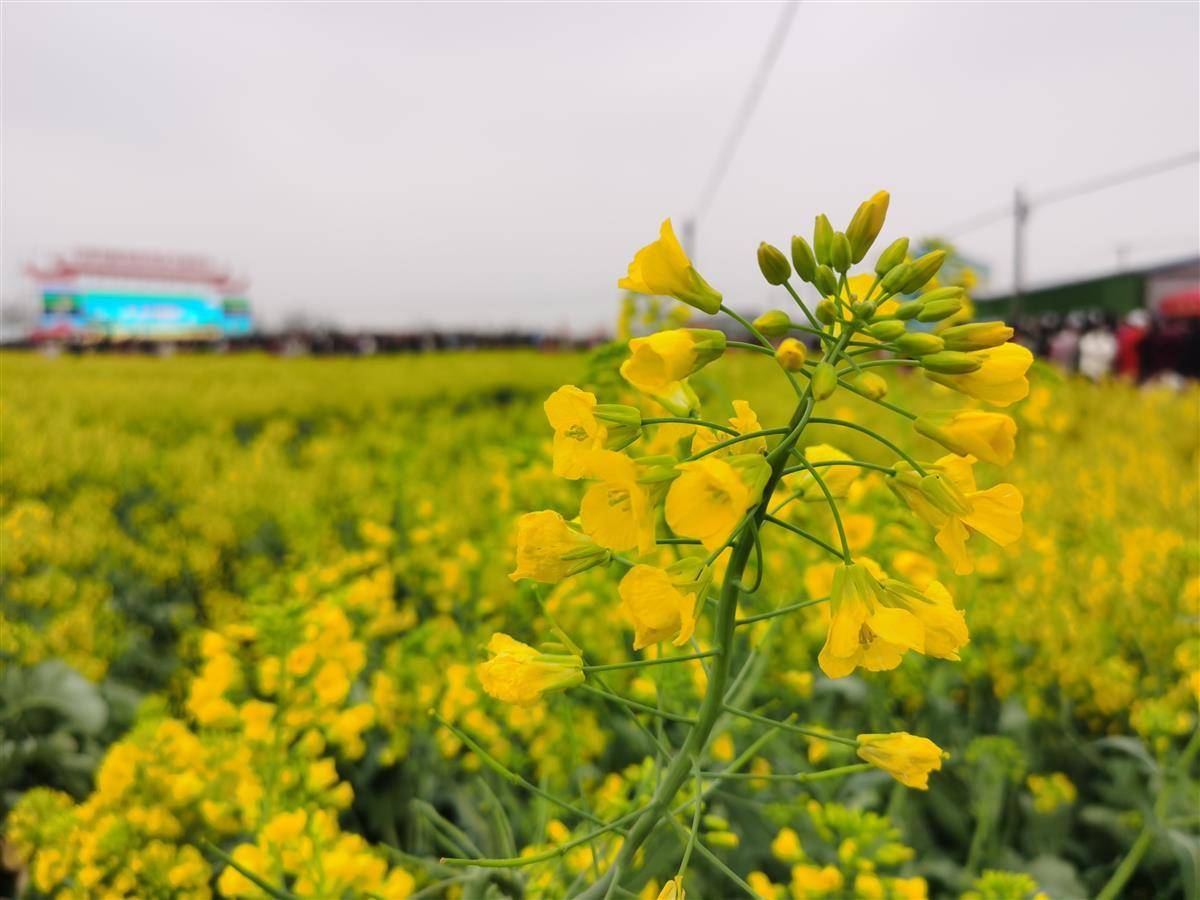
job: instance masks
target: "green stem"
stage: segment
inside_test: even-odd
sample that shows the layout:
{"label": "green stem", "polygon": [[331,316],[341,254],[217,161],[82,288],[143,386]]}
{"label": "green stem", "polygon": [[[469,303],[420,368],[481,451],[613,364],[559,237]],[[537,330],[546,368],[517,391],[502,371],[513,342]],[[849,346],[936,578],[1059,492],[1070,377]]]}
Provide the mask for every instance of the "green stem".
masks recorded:
{"label": "green stem", "polygon": [[787,428],[772,428],[745,434],[741,434],[718,443],[688,457],[683,461],[691,462],[735,444],[755,438],[789,433]]}
{"label": "green stem", "polygon": [[[814,468],[841,466],[852,466],[879,471],[889,475],[895,475],[894,467],[857,460],[827,460],[809,464]],[[785,468],[785,475],[807,470],[808,466],[800,465]]]}
{"label": "green stem", "polygon": [[779,728],[810,737],[855,747],[859,747],[859,743],[856,739],[852,739],[795,725],[790,723],[782,722],[729,706],[724,706],[725,711],[731,714],[760,724],[764,724]]}
{"label": "green stem", "polygon": [[[703,802],[696,802],[693,814],[693,818],[687,844],[679,867],[677,871],[677,876],[684,876],[687,871],[696,840],[703,808]],[[697,766],[695,782],[697,799],[701,798],[703,791],[703,780]]]}
{"label": "green stem", "polygon": [[[756,900],[761,900],[757,892],[728,866],[700,842],[695,842],[695,846],[702,856],[723,874],[737,885],[743,891]],[[684,840],[688,841],[687,831],[672,817],[667,820],[677,834]]]}
{"label": "green stem", "polygon": [[856,385],[851,382],[843,381],[839,380],[840,385],[855,394],[873,403],[909,419],[914,421],[918,416],[897,405],[891,403],[880,398],[871,397]]}
{"label": "green stem", "polygon": [[446,720],[434,710],[430,710],[430,715],[440,724],[449,730],[473,751],[487,765],[512,784],[519,786],[542,798],[595,824],[603,824],[602,820],[586,811],[543,790],[509,769],[488,752],[464,731]]}
{"label": "green stem", "polygon": [[[890,358],[881,360],[873,360],[858,364],[855,368],[859,371],[874,368],[896,366],[910,366],[920,365],[918,360],[903,358]],[[840,376],[849,374],[850,369],[843,369],[836,372]]]}
{"label": "green stem", "polygon": [[701,772],[704,778],[717,781],[726,780],[742,780],[749,781],[760,780],[801,783],[811,783],[845,776],[870,770],[872,766],[866,763],[848,765],[811,773],[779,774],[732,773],[714,772]]}
{"label": "green stem", "polygon": [[726,340],[726,347],[745,349],[774,357],[775,354],[773,349],[756,344],[738,341]]}
{"label": "green stem", "polygon": [[843,552],[835,547],[807,531],[772,515],[766,515],[765,521],[789,531],[819,546],[832,555],[843,559]]}
{"label": "green stem", "polygon": [[706,658],[716,655],[715,651],[706,651],[687,655],[666,657],[654,659],[636,660],[620,663],[599,665],[583,666],[583,671],[587,673],[618,670],[677,663]]}
{"label": "green stem", "polygon": [[216,856],[229,866],[271,897],[281,900],[295,900],[296,895],[286,890],[274,886],[240,864],[229,854],[213,843],[203,838],[199,838],[197,842],[201,848]]}
{"label": "green stem", "polygon": [[694,718],[664,711],[619,695],[601,691],[585,683],[577,686],[581,690],[592,693],[605,699],[625,706],[630,709],[650,714],[671,721],[694,725],[697,721]]}
{"label": "green stem", "polygon": [[550,860],[564,855],[576,847],[592,842],[597,838],[618,829],[627,822],[643,814],[645,807],[626,814],[611,822],[580,837],[564,843],[551,850],[538,854],[520,857],[496,859],[444,858],[440,862],[447,866],[478,866],[486,868],[516,868]]}
{"label": "green stem", "polygon": [[825,424],[838,426],[854,430],[867,435],[886,446],[908,463],[919,475],[924,476],[928,473],[909,455],[902,450],[893,442],[870,429],[857,424],[836,419],[822,418],[814,418],[809,421],[814,424]]}
{"label": "green stem", "polygon": [[829,598],[819,598],[821,599],[803,601],[776,608],[770,611],[737,619],[735,623],[735,627],[740,627],[787,614],[828,601]]}
{"label": "green stem", "polygon": [[795,302],[803,312],[813,328],[820,333],[825,334],[820,323],[801,299],[798,294],[788,281],[783,285],[790,294]]}
{"label": "green stem", "polygon": [[842,549],[843,559],[846,565],[851,565],[853,561],[840,513],[836,502],[830,490],[824,480],[802,453],[796,453],[797,457],[818,485],[825,497],[835,523]]}
{"label": "green stem", "polygon": [[657,424],[678,424],[705,427],[734,436],[740,433],[730,427],[700,419],[677,417],[653,417],[641,419],[642,425]]}

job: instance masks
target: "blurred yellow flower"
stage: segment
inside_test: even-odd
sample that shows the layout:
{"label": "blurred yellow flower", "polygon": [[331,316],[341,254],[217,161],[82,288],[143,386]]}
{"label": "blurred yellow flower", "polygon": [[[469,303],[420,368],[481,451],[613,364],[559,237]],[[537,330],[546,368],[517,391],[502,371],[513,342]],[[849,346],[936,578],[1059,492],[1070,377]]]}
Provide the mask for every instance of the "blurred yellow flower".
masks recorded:
{"label": "blurred yellow flower", "polygon": [[885,734],[861,734],[856,737],[860,744],[857,753],[865,761],[886,771],[899,781],[907,786],[927,791],[929,773],[941,769],[945,753],[927,738],[912,735],[905,732]]}

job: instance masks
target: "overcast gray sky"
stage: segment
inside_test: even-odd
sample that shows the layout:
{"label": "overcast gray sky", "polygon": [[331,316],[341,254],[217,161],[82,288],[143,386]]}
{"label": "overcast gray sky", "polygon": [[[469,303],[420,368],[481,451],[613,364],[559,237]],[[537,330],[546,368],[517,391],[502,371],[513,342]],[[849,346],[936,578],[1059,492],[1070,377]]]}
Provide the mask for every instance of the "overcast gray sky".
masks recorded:
{"label": "overcast gray sky", "polygon": [[[233,263],[252,279],[251,298],[268,324],[295,310],[351,326],[399,327],[419,323],[590,327],[613,322],[617,280],[635,249],[655,237],[660,218],[690,213],[781,10],[773,3],[648,4],[29,4],[3,4],[3,296],[10,301],[30,292],[20,267],[33,256],[80,245],[208,254]],[[774,297],[757,272],[754,251],[760,239],[783,245],[823,210],[843,227],[858,200],[883,187],[894,195],[885,237],[932,232],[1009,202],[1016,183],[1033,194],[1194,149],[1200,142],[1200,5],[1193,3],[802,3],[800,7],[762,102],[699,232],[698,267],[733,303],[762,308]],[[1113,269],[1122,243],[1132,264],[1196,253],[1200,176],[1193,166],[1033,213],[1029,234],[1030,281]],[[994,289],[1010,282],[1010,225],[1003,222],[965,235],[961,247],[991,266]]]}

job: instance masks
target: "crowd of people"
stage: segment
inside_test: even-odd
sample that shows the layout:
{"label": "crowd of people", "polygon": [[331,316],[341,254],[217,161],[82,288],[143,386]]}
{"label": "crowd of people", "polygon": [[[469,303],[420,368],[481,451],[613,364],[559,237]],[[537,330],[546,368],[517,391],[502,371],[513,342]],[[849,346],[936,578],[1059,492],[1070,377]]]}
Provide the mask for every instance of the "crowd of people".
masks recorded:
{"label": "crowd of people", "polygon": [[1200,318],[1157,318],[1138,308],[1119,319],[1110,313],[1098,311],[1073,311],[1066,314],[1051,313],[1022,317],[1018,323],[1017,340],[1064,370],[1097,381],[1114,375],[1138,382],[1200,378]]}

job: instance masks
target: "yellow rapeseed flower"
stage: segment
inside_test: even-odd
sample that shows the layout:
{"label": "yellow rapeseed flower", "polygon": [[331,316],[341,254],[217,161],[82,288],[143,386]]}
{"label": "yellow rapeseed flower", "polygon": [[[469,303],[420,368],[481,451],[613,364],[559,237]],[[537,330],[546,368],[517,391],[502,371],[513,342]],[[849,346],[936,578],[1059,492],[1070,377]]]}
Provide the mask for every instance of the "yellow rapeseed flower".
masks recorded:
{"label": "yellow rapeseed flower", "polygon": [[685,379],[722,355],[725,349],[726,339],[722,332],[714,330],[681,328],[657,332],[648,336],[633,339],[629,342],[630,356],[620,365],[620,374],[635,388],[656,400],[676,415],[685,415],[698,406],[698,400]]}
{"label": "yellow rapeseed flower", "polygon": [[522,515],[518,521],[516,568],[508,577],[514,581],[528,579],[551,584],[605,561],[608,556],[607,551],[586,535],[569,526],[560,514],[551,510],[543,510]]}
{"label": "yellow rapeseed flower", "polygon": [[667,523],[676,534],[700,540],[707,550],[715,550],[725,542],[746,513],[759,499],[770,470],[765,458],[755,453],[719,459],[708,457],[678,465],[681,474],[671,485],[666,498],[665,510]]}
{"label": "yellow rapeseed flower", "polygon": [[491,697],[520,706],[532,706],[546,693],[565,690],[583,682],[582,662],[578,656],[567,654],[542,654],[536,649],[500,632],[494,633],[487,647],[490,658],[478,666],[477,674],[484,689]]}
{"label": "yellow rapeseed flower", "polygon": [[667,569],[641,564],[630,569],[622,579],[619,586],[622,610],[635,629],[634,649],[638,650],[660,641],[670,639],[675,646],[682,646],[690,640],[695,628],[698,597],[707,587],[709,581],[698,560],[682,560]]}
{"label": "yellow rapeseed flower", "polygon": [[640,412],[634,407],[609,404],[597,404],[595,395],[571,385],[564,385],[551,394],[544,404],[544,410],[554,432],[553,472],[560,477],[576,480],[584,475],[586,456],[595,449],[620,449],[636,438],[640,432]]}
{"label": "yellow rapeseed flower", "polygon": [[904,652],[925,645],[922,624],[912,613],[904,609],[885,606],[878,601],[882,588],[864,564],[840,566],[835,572],[830,598],[831,619],[825,643],[818,656],[818,663],[828,677],[837,678],[849,675],[860,665],[870,671],[883,671],[898,667]]}
{"label": "yellow rapeseed flower", "polygon": [[[757,414],[746,400],[734,400],[732,406],[736,414],[727,421],[739,435],[750,434],[762,430]],[[694,432],[690,448],[692,454],[697,454],[721,442],[730,439],[729,435],[706,428],[697,428]],[[760,436],[731,445],[712,454],[716,456],[727,456],[752,452],[765,453],[767,449],[766,438]]]}
{"label": "yellow rapeseed flower", "polygon": [[1033,361],[1032,353],[1022,345],[1009,342],[994,348],[972,352],[967,355],[979,361],[982,366],[976,371],[959,375],[947,375],[926,371],[926,378],[996,406],[1008,406],[1029,394],[1029,384],[1026,373]]}
{"label": "yellow rapeseed flower", "polygon": [[640,482],[637,462],[617,452],[601,450],[595,451],[588,457],[586,477],[595,481],[585,493],[580,505],[580,522],[585,533],[601,546],[617,552],[636,548],[648,553],[654,548],[654,507],[649,486]]}
{"label": "yellow rapeseed flower", "polygon": [[685,891],[683,885],[683,876],[677,875],[666,883],[658,895],[658,900],[685,900]]}
{"label": "yellow rapeseed flower", "polygon": [[659,239],[638,251],[628,268],[627,276],[618,281],[618,287],[637,293],[661,296],[669,296],[712,315],[719,311],[723,296],[708,284],[694,268],[674,233],[669,217],[661,225]]}
{"label": "yellow rapeseed flower", "polygon": [[955,454],[962,456],[973,456],[981,460],[999,465],[1005,465],[1011,462],[1015,450],[1016,424],[1012,418],[1003,414],[974,410],[965,410],[940,423],[931,417],[921,417],[914,422],[915,429],[921,434],[935,441]]}
{"label": "yellow rapeseed flower", "polygon": [[857,753],[863,760],[891,774],[894,778],[907,786],[923,790],[928,790],[928,777],[930,772],[940,770],[946,754],[934,743],[928,739],[903,732],[884,734],[861,734],[856,737],[860,744]]}

